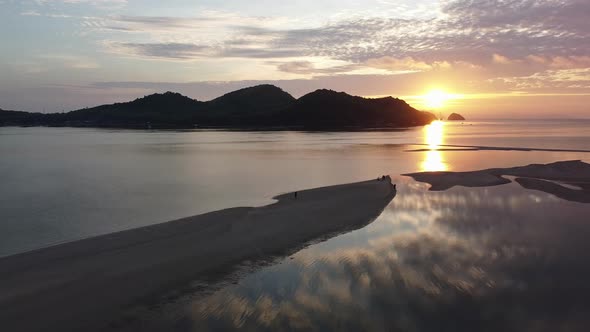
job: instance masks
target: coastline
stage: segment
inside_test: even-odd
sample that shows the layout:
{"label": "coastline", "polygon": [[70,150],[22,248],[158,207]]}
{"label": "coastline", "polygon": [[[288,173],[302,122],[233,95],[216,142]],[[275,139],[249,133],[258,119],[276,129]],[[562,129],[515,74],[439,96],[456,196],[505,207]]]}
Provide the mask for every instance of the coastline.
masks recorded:
{"label": "coastline", "polygon": [[[293,193],[276,196],[277,202],[263,207],[242,207],[227,209],[156,225],[101,236],[0,258],[0,319],[8,330],[17,331],[100,329],[113,319],[126,307],[146,297],[188,282],[209,271],[248,260],[254,260],[294,250],[314,240],[362,227],[376,219],[397,193],[390,181],[370,181],[299,191],[296,200]],[[30,312],[35,313],[35,319],[23,320]]]}
{"label": "coastline", "polygon": [[403,125],[365,126],[361,125],[355,126],[340,126],[334,125],[330,126],[298,125],[272,126],[225,125],[192,125],[184,126],[148,124],[136,125],[102,125],[80,124],[62,124],[58,125],[42,124],[21,125],[17,124],[0,124],[0,128],[82,128],[95,129],[145,131],[187,131],[196,130],[217,131],[240,132],[246,132],[250,131],[254,132],[265,131],[272,132],[291,131],[314,132],[349,132],[396,131],[409,129],[428,125],[428,123],[420,123]]}
{"label": "coastline", "polygon": [[484,187],[508,184],[513,182],[504,176],[516,177],[514,181],[526,189],[541,191],[548,193],[565,200],[583,203],[590,203],[590,164],[577,160],[555,162],[548,164],[532,164],[525,166],[506,168],[495,168],[476,171],[462,172],[428,172],[403,174],[412,178],[417,181],[430,184],[429,191],[445,191],[455,186],[474,187]]}

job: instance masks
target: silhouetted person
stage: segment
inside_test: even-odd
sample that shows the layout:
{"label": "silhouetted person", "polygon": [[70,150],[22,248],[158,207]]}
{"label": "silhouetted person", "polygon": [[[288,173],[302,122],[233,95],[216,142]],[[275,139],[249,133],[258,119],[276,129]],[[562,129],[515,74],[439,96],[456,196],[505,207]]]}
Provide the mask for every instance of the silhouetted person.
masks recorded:
{"label": "silhouetted person", "polygon": [[294,198],[297,199],[298,195],[298,194],[297,190],[295,193],[294,191]]}

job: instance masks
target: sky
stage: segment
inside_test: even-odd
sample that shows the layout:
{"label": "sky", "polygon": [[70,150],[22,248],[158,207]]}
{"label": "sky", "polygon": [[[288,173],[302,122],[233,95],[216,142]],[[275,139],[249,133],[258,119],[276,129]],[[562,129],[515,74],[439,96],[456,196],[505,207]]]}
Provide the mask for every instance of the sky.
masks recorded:
{"label": "sky", "polygon": [[[274,84],[297,97],[321,87],[368,97],[392,96],[403,98],[416,108],[444,113],[457,112],[472,118],[590,118],[590,0],[305,0],[289,1],[253,0],[0,0],[0,108],[41,112],[55,112],[130,100],[156,92],[175,91],[199,100],[209,100],[236,89],[264,83]],[[432,90],[445,97],[443,103],[431,103]]]}

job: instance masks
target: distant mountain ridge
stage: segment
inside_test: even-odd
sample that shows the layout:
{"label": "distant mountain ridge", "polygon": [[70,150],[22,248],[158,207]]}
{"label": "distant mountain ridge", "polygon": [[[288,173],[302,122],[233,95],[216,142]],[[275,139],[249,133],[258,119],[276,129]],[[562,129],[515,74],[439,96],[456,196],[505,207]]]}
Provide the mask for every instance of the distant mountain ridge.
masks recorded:
{"label": "distant mountain ridge", "polygon": [[418,111],[400,99],[390,97],[374,99],[365,98],[325,89],[314,91],[297,99],[274,85],[260,85],[234,91],[207,102],[195,100],[175,92],[157,93],[128,102],[105,105],[62,113],[43,114],[0,110],[0,126],[63,126],[86,127],[151,128],[193,128],[197,127],[246,128],[299,128],[322,129],[394,127],[404,127],[428,124],[436,118],[431,113]]}

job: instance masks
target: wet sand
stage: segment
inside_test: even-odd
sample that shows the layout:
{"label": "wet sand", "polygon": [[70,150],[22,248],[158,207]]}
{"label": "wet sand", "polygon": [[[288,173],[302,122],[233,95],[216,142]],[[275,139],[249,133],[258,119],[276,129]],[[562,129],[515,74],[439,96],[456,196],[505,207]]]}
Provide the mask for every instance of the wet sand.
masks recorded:
{"label": "wet sand", "polygon": [[430,147],[431,146],[427,144],[410,144],[412,145],[425,146],[430,146],[427,148],[406,150],[406,152],[416,152],[439,151],[515,151],[530,152],[534,151],[547,152],[569,152],[586,153],[590,153],[590,150],[576,149],[564,149],[542,148],[516,147],[506,147],[484,146],[458,145],[447,145],[443,144],[439,145],[435,148]]}
{"label": "wet sand", "polygon": [[295,250],[312,241],[366,225],[378,217],[396,194],[390,181],[371,181],[300,191],[295,198],[293,193],[276,196],[278,202],[267,206],[233,208],[137,229],[92,238],[7,257],[0,258],[0,321],[4,330],[11,331],[89,331],[102,329],[126,308],[154,295],[187,283],[209,272],[247,260],[254,260]]}
{"label": "wet sand", "polygon": [[[480,187],[500,185],[512,182],[503,176],[516,176],[515,182],[527,189],[542,191],[566,200],[585,203],[590,203],[590,165],[579,160],[573,161],[564,161],[547,164],[533,164],[526,166],[507,168],[498,168],[467,172],[430,172],[403,174],[413,178],[417,181],[431,184],[430,190],[435,191],[447,190],[455,186],[474,187]],[[579,189],[569,188],[565,185],[573,186]]]}
{"label": "wet sand", "polygon": [[587,188],[573,189],[560,185],[556,183],[539,179],[529,178],[517,178],[514,180],[524,188],[532,190],[536,190],[541,191],[548,193],[565,200],[582,203],[590,203],[590,189]]}

